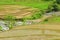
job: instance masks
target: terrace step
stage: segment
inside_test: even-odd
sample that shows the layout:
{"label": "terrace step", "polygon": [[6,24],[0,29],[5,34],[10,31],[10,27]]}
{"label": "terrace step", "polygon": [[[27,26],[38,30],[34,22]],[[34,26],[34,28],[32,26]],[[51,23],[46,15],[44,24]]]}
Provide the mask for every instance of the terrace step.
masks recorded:
{"label": "terrace step", "polygon": [[[37,9],[29,7],[22,6],[14,5],[4,5],[0,6],[0,18],[5,18],[3,17],[6,16],[7,14],[11,15],[10,14],[16,17],[17,19],[22,18],[26,16],[31,15],[37,11]],[[2,17],[1,17],[1,16],[2,16]]]}
{"label": "terrace step", "polygon": [[[36,37],[36,40],[40,40],[41,39],[45,40],[46,38],[46,40],[50,39],[48,40],[52,39],[50,40],[55,39],[60,39],[60,31],[59,32],[56,30],[59,30],[58,28],[60,27],[60,25],[43,25],[37,24],[39,25],[29,25],[29,27],[27,26],[22,26],[16,27],[8,31],[2,32],[0,32],[0,40],[5,40],[3,39],[8,40],[6,39],[13,40],[17,40],[15,39],[22,40],[29,40],[27,39],[31,40],[35,40]],[[55,28],[54,29],[54,27],[55,27]]]}

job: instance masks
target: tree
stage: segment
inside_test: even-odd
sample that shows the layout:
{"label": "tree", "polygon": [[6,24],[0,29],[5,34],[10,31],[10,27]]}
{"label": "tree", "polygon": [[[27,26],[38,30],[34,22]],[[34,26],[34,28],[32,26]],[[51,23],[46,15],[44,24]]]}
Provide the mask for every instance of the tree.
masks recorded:
{"label": "tree", "polygon": [[59,9],[58,10],[58,6],[55,1],[52,6],[53,7],[52,11],[58,11]]}

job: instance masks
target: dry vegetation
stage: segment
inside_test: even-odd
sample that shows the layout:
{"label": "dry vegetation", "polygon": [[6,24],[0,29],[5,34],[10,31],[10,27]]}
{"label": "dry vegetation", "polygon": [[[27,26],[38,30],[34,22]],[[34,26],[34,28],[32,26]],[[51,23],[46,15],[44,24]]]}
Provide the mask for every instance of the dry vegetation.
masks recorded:
{"label": "dry vegetation", "polygon": [[[22,18],[26,16],[29,16],[32,15],[32,13],[36,12],[37,11],[35,8],[26,7],[26,6],[19,6],[19,5],[2,5],[0,6],[0,18],[3,18],[5,15],[10,14],[17,17],[16,18]],[[1,17],[2,16],[2,17]]]}
{"label": "dry vegetation", "polygon": [[3,32],[0,32],[0,40],[8,40],[6,39],[11,40],[41,40],[41,39],[45,40],[49,40],[52,39],[50,40],[55,39],[60,39],[60,30],[59,32],[60,28],[59,29],[60,25],[53,25],[47,24],[49,25],[45,24],[41,25],[43,24],[37,24],[39,25],[29,25],[29,28],[27,24],[27,26],[23,26],[19,27],[21,26],[17,27],[16,27],[11,30]]}

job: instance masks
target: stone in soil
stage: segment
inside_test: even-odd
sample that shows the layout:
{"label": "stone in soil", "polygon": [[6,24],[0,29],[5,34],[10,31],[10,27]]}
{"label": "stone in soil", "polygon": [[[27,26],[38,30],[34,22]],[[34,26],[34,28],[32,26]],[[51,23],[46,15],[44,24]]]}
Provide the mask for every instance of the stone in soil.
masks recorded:
{"label": "stone in soil", "polygon": [[6,26],[4,21],[0,21],[0,27],[2,27],[2,31],[3,31],[9,30],[9,26],[8,28],[7,25]]}
{"label": "stone in soil", "polygon": [[14,24],[18,26],[20,25],[23,25],[23,22],[19,21],[18,21]]}
{"label": "stone in soil", "polygon": [[27,20],[25,23],[26,24],[32,24],[32,21]]}

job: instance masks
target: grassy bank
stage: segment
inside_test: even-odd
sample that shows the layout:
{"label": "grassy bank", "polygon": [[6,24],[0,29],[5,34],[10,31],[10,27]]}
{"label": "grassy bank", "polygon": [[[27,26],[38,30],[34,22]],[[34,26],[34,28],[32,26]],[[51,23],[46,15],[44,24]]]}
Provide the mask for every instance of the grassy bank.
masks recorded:
{"label": "grassy bank", "polygon": [[49,18],[42,22],[42,24],[60,24],[60,16],[54,16],[50,18]]}
{"label": "grassy bank", "polygon": [[[53,1],[52,0],[50,1],[36,0],[0,0],[0,5],[19,5],[26,6],[34,8],[39,8],[37,9],[42,10],[42,12],[38,13],[36,13],[31,17],[29,15],[28,19],[29,17],[32,19],[33,19],[37,18],[35,19],[40,18],[41,14],[44,15],[41,13],[45,10],[47,10],[47,9],[50,11],[50,8],[49,9],[47,8],[50,7],[51,7],[52,8],[51,6],[53,5]],[[58,9],[60,9],[60,5],[58,5]],[[60,20],[60,19],[56,19],[59,20]],[[59,18],[58,16],[57,18]],[[32,18],[32,17],[33,17],[34,18]],[[55,18],[56,18],[56,17],[55,16]],[[24,18],[24,20],[25,20],[25,19]]]}
{"label": "grassy bank", "polygon": [[12,4],[16,5],[20,5],[32,7],[42,9],[40,10],[47,9],[48,5],[49,5],[53,2],[49,1],[49,3],[47,0],[47,2],[39,0],[0,0],[0,5],[8,4],[9,6],[9,4],[12,5],[10,4],[14,5]]}

